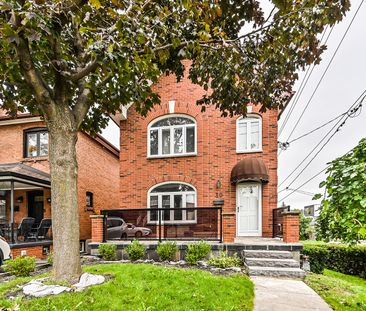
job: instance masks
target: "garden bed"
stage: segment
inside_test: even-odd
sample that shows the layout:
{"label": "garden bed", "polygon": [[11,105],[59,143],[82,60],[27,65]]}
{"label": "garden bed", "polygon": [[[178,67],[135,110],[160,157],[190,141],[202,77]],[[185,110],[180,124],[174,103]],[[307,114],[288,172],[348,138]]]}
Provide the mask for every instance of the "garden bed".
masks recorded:
{"label": "garden bed", "polygon": [[80,293],[67,293],[56,296],[32,299],[11,300],[6,298],[7,293],[19,285],[28,281],[32,278],[17,278],[9,282],[0,285],[0,305],[5,307],[12,308],[19,306],[20,310],[115,310],[147,310],[151,311],[158,310],[170,310],[175,311],[182,310],[215,310],[219,311],[234,310],[252,310],[253,304],[253,284],[247,277],[241,274],[226,276],[218,276],[205,271],[200,271],[196,269],[186,269],[168,268],[161,265],[134,264],[127,263],[123,264],[112,264],[96,265],[84,267],[85,272],[100,274],[111,274],[115,277],[103,285],[91,287]]}

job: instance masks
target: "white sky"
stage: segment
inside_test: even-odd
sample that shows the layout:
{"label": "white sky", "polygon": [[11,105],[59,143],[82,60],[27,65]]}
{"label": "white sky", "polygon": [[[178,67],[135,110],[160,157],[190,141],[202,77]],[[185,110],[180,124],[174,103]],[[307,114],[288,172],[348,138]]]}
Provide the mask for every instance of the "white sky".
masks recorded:
{"label": "white sky", "polygon": [[[347,110],[358,97],[366,87],[365,75],[366,69],[366,41],[364,37],[366,26],[366,3],[360,10],[355,20],[330,67],[292,137],[295,138],[315,128]],[[291,186],[293,190],[326,167],[326,163],[345,153],[355,146],[361,138],[366,136],[366,112],[363,111],[357,118],[348,119],[344,127],[334,137],[308,167]],[[361,0],[354,0],[350,11],[341,23],[336,25],[327,43],[328,49],[323,53],[321,65],[316,66],[279,140],[285,141],[303,109],[309,99],[353,16]],[[283,181],[330,129],[334,123],[294,143],[279,156],[279,182]],[[292,208],[301,208],[306,205],[313,204],[312,196],[295,193],[285,200],[285,204],[290,204]],[[112,121],[102,135],[115,145],[119,147],[119,132],[117,126]],[[317,187],[325,177],[324,173],[300,189],[312,193],[323,192]],[[279,191],[287,186],[306,163],[298,169],[288,181],[279,187]],[[269,12],[271,8],[267,0],[262,1],[265,12]],[[297,91],[304,75],[303,71],[293,90]],[[292,104],[291,102],[279,123],[279,129]],[[284,191],[279,194],[279,199],[290,193],[290,191]]]}

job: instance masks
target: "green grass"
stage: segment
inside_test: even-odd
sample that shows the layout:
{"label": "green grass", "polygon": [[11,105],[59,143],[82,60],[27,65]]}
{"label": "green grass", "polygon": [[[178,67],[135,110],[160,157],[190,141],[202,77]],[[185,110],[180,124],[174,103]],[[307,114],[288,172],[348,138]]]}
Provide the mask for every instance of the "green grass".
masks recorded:
{"label": "green grass", "polygon": [[366,311],[366,280],[358,277],[347,275],[329,270],[325,270],[323,275],[319,274],[311,274],[306,277],[305,282],[319,294],[334,310],[356,311]]}
{"label": "green grass", "polygon": [[95,310],[154,311],[167,310],[171,311],[210,310],[220,311],[253,310],[253,284],[247,277],[238,275],[229,277],[215,276],[205,271],[185,269],[167,268],[158,266],[139,264],[114,264],[112,265],[100,265],[85,267],[84,271],[97,274],[112,274],[116,276],[103,285],[91,287],[80,293],[67,293],[56,296],[33,299],[26,299],[16,302],[4,301],[4,294],[17,284],[23,283],[29,279],[18,279],[7,284],[0,284],[0,306],[10,307],[19,304],[21,310],[55,310],[59,311],[74,310]]}

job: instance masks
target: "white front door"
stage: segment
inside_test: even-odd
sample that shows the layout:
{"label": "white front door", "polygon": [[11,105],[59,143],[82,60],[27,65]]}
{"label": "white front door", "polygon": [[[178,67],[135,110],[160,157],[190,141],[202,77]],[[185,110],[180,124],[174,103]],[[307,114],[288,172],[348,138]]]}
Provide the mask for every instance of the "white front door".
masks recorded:
{"label": "white front door", "polygon": [[243,183],[237,185],[237,236],[262,236],[262,225],[261,188],[261,184],[257,183]]}

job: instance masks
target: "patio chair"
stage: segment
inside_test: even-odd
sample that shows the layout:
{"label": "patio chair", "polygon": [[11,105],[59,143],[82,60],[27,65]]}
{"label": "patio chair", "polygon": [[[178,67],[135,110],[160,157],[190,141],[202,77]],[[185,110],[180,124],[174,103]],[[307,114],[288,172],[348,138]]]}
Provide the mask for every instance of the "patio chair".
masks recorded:
{"label": "patio chair", "polygon": [[17,237],[16,236],[17,240],[19,236],[23,236],[25,242],[27,240],[30,233],[35,222],[35,218],[30,217],[26,217],[24,218],[23,218],[17,229],[17,233],[16,231]]}
{"label": "patio chair", "polygon": [[47,235],[49,230],[52,226],[52,220],[50,219],[45,218],[43,219],[42,219],[39,225],[36,229],[33,229],[30,233],[28,237],[30,239],[34,239],[37,241],[41,239],[43,240],[47,238]]}

